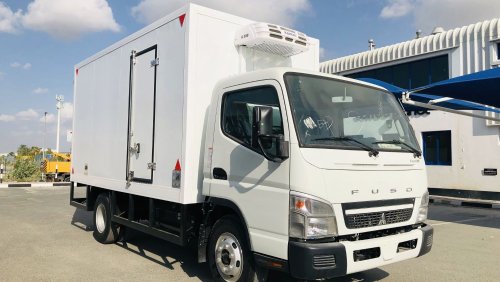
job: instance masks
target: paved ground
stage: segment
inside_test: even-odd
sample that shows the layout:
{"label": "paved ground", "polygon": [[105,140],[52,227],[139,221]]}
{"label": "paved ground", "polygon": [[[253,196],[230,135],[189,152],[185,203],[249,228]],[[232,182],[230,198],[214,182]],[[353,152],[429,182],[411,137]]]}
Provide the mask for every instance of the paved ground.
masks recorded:
{"label": "paved ground", "polygon": [[[69,197],[67,187],[55,187],[53,188],[16,188],[0,189],[0,281],[185,281],[209,281],[209,273],[205,264],[196,264],[196,253],[136,232],[130,235],[125,244],[102,245],[94,241],[91,230],[91,215],[68,205]],[[432,205],[430,212],[430,222],[435,226],[434,247],[430,254],[420,258],[352,275],[337,281],[499,281],[500,273],[499,261],[500,247],[500,210]],[[270,281],[289,281],[289,277],[273,272],[270,276]]]}

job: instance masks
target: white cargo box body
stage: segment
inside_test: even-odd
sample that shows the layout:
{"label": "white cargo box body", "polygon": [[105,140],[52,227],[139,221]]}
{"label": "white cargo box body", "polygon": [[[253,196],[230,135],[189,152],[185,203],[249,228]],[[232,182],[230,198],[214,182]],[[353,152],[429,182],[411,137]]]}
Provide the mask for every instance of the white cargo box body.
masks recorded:
{"label": "white cargo box body", "polygon": [[[202,192],[205,125],[214,87],[219,80],[244,72],[276,66],[286,66],[312,70],[317,70],[319,66],[319,41],[308,37],[309,50],[289,58],[235,45],[235,33],[243,27],[254,22],[249,20],[195,5],[190,4],[113,45],[76,66],[74,86],[74,114],[72,152],[72,181],[132,194],[186,204],[202,202]],[[173,187],[171,176],[178,160],[182,169],[180,188]],[[134,172],[133,181],[127,183],[128,170]]]}

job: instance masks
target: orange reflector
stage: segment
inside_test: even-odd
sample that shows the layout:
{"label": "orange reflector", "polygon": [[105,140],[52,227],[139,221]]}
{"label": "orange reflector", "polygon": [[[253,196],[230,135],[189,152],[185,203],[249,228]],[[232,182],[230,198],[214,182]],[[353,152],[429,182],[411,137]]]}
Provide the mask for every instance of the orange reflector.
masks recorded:
{"label": "orange reflector", "polygon": [[297,209],[301,209],[305,207],[305,202],[301,200],[297,200],[295,204],[295,208]]}

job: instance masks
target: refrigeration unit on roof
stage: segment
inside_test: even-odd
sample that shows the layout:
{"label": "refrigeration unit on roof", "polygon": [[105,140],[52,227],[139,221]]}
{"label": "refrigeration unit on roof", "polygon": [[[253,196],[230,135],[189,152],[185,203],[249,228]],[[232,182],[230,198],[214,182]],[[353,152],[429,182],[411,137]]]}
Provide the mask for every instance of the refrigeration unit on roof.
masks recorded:
{"label": "refrigeration unit on roof", "polygon": [[242,28],[236,32],[235,41],[235,46],[244,46],[265,52],[277,54],[285,57],[289,57],[306,51],[309,49],[309,41],[307,36],[300,32],[284,27],[278,25],[263,23],[253,23]]}

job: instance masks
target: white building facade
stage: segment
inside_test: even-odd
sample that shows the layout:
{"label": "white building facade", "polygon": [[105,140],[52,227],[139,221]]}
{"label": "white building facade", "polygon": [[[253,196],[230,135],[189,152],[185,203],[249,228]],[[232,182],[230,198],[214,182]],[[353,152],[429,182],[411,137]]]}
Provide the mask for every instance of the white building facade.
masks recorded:
{"label": "white building facade", "polygon": [[[436,29],[432,35],[324,62],[320,66],[320,70],[324,72],[356,78],[366,77],[378,79],[406,89],[414,88],[435,82],[500,66],[500,19],[494,19],[447,31]],[[500,176],[496,174],[500,167],[500,123],[438,111],[409,112],[410,120],[415,130],[426,160],[428,176],[430,194],[500,200]],[[492,114],[476,111],[480,114]]]}

